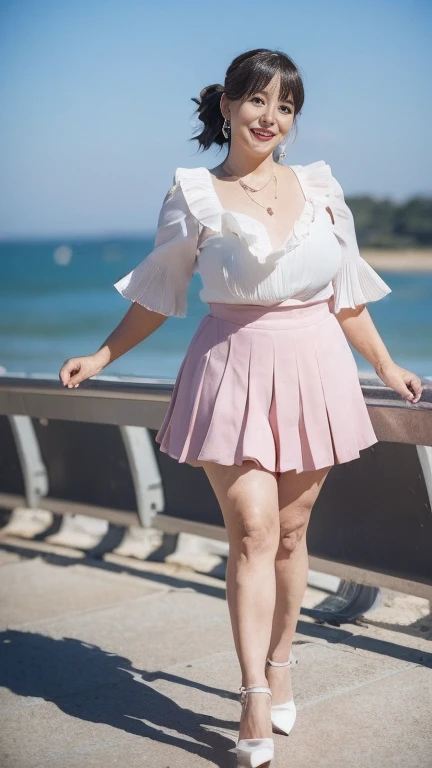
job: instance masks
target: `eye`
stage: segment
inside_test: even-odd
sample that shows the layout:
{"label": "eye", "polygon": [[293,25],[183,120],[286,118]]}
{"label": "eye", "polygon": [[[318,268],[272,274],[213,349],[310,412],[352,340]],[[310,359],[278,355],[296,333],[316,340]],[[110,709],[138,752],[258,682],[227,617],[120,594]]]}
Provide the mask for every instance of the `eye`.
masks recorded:
{"label": "eye", "polygon": [[[281,106],[284,111],[283,113],[286,114],[292,114],[292,112],[291,108],[286,105],[281,105]],[[262,103],[264,103],[262,98],[257,96],[253,97],[251,99],[252,103],[253,101],[257,100]]]}

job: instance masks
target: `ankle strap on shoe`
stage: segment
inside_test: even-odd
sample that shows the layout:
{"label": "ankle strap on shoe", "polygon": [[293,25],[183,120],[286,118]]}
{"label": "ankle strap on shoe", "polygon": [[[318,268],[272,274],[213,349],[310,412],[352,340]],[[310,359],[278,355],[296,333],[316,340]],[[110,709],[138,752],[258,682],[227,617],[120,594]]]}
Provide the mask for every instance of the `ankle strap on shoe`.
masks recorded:
{"label": "ankle strap on shoe", "polygon": [[241,694],[240,699],[241,704],[244,705],[247,698],[247,694],[252,693],[265,693],[272,696],[271,688],[264,686],[252,686],[248,687],[240,686],[239,690]]}
{"label": "ankle strap on shoe", "polygon": [[289,667],[298,664],[298,659],[290,658],[289,661],[285,662],[277,662],[267,658],[267,663],[272,666],[277,667]]}

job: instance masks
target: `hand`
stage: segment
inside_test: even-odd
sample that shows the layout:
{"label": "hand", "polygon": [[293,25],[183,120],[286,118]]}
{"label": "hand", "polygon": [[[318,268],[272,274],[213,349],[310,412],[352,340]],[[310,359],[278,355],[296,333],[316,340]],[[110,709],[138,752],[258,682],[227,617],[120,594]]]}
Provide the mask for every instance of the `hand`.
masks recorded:
{"label": "hand", "polygon": [[81,382],[99,373],[104,367],[98,359],[93,355],[79,357],[68,359],[62,367],[59,373],[59,377],[64,386],[70,388],[77,388]]}
{"label": "hand", "polygon": [[406,369],[402,368],[392,361],[378,365],[375,370],[380,379],[389,387],[398,393],[406,400],[413,403],[417,403],[425,386],[422,386],[420,377]]}

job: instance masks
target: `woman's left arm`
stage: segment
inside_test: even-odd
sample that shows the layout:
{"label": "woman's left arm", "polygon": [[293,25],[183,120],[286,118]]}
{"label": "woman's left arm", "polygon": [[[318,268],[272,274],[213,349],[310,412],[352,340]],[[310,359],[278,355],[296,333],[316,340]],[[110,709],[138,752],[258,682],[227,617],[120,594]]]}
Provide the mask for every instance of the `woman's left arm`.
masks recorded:
{"label": "woman's left arm", "polygon": [[378,300],[392,292],[390,287],[361,255],[358,246],[353,215],[351,210],[345,201],[343,189],[327,164],[329,179],[326,196],[329,204],[327,210],[332,212],[333,231],[341,247],[342,258],[340,268],[332,279],[333,291],[331,310],[339,322],[349,342],[371,364],[382,381],[411,403],[417,403],[424,388],[418,375],[397,365],[391,358],[378,332],[366,307],[366,302]]}
{"label": "woman's left arm", "polygon": [[381,380],[389,387],[397,392],[408,401],[412,403],[417,403],[421,396],[424,387],[419,376],[397,365],[392,359],[370,316],[364,303],[353,308],[342,308],[335,315],[347,339],[358,352],[370,363]]}

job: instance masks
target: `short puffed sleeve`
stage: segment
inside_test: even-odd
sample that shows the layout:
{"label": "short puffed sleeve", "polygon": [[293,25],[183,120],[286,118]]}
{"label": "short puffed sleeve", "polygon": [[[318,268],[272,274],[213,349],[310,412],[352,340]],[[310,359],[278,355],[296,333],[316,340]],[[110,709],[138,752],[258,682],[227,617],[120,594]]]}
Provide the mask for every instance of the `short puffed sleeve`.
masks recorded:
{"label": "short puffed sleeve", "polygon": [[175,174],[172,186],[166,194],[158,218],[157,229],[153,251],[131,271],[113,285],[122,296],[138,303],[149,309],[167,316],[185,317],[187,310],[187,291],[196,266],[199,231],[199,223],[191,213],[180,185]]}
{"label": "short puffed sleeve", "polygon": [[336,313],[343,308],[354,308],[359,305],[378,300],[389,294],[392,290],[360,254],[357,240],[353,215],[344,198],[344,194],[340,184],[330,171],[328,204],[332,211],[334,220],[333,231],[342,248],[342,264],[332,280],[334,295],[334,312]]}

